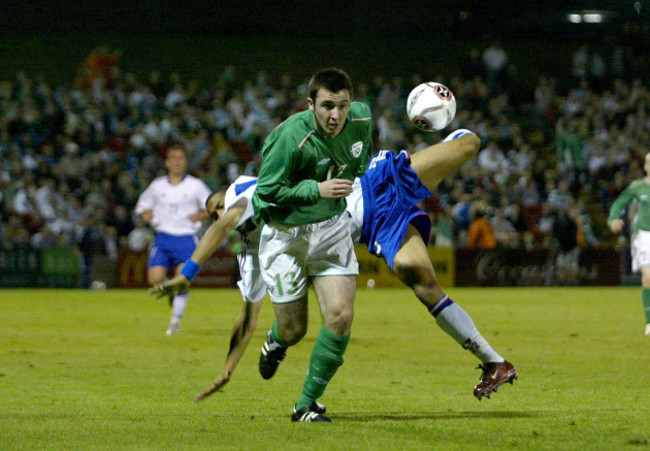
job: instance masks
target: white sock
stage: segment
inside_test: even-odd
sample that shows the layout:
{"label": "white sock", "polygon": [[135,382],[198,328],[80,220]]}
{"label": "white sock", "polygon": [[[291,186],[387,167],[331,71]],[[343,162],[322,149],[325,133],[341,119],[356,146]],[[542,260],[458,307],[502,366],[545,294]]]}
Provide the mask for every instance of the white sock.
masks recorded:
{"label": "white sock", "polygon": [[172,310],[172,316],[181,319],[187,306],[188,292],[183,292],[185,293],[178,294],[174,296]]}
{"label": "white sock", "polygon": [[478,330],[470,316],[458,305],[446,295],[428,310],[434,316],[439,327],[449,335],[465,349],[467,349],[478,357],[483,363],[492,362],[502,362],[505,360],[499,354],[494,351],[490,345],[483,337]]}

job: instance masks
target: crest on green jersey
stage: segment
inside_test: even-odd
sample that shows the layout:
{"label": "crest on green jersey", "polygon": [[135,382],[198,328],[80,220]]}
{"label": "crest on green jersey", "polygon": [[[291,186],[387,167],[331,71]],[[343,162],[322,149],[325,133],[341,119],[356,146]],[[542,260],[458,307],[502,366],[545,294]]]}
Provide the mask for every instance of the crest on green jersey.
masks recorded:
{"label": "crest on green jersey", "polygon": [[360,155],[362,151],[363,147],[363,142],[361,141],[357,141],[359,142],[356,142],[352,145],[350,150],[352,155],[354,158],[358,158]]}

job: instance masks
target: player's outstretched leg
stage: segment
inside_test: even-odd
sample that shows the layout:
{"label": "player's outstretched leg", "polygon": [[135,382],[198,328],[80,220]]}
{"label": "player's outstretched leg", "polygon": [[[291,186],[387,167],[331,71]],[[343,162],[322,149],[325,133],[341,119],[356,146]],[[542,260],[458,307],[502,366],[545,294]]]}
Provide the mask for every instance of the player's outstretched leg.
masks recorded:
{"label": "player's outstretched leg", "polygon": [[459,168],[476,155],[480,147],[480,140],[476,135],[468,131],[455,138],[452,137],[459,134],[455,132],[450,135],[451,140],[436,144],[411,155],[411,166],[417,174],[424,185],[432,192],[434,191],[441,181],[451,173]]}
{"label": "player's outstretched leg", "polygon": [[394,272],[406,285],[410,287],[436,320],[438,326],[463,347],[478,357],[482,363],[479,368],[484,369],[480,382],[474,389],[474,394],[479,400],[485,397],[489,398],[490,393],[495,392],[499,386],[506,382],[511,382],[518,377],[513,366],[495,351],[485,339],[478,330],[469,314],[445,294],[438,281],[425,245],[418,231],[410,224],[399,251],[394,260]]}
{"label": "player's outstretched leg", "polygon": [[166,332],[167,336],[173,335],[179,333],[180,331],[181,320],[184,314],[187,305],[188,295],[188,291],[177,294],[174,296],[172,308],[172,313],[169,326]]}

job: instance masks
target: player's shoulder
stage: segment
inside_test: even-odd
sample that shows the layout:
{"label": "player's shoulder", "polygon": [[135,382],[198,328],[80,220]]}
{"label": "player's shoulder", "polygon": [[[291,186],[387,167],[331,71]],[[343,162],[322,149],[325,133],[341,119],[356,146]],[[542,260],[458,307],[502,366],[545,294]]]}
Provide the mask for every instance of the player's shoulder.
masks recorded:
{"label": "player's shoulder", "polygon": [[161,187],[168,184],[168,177],[165,175],[161,176],[159,176],[153,179],[150,184],[149,186],[152,187]]}
{"label": "player's shoulder", "polygon": [[292,114],[275,128],[274,132],[280,131],[286,133],[302,133],[305,131],[309,131],[313,129],[313,125],[312,114],[310,110],[304,110],[299,112]]}
{"label": "player's shoulder", "polygon": [[232,184],[228,187],[227,192],[235,196],[239,196],[243,194],[252,196],[252,193],[256,187],[258,178],[256,177],[244,175],[239,175]]}
{"label": "player's shoulder", "polygon": [[239,175],[234,181],[231,185],[231,186],[244,185],[252,186],[256,184],[258,178],[254,176],[244,175]]}
{"label": "player's shoulder", "polygon": [[196,186],[207,187],[207,186],[203,180],[197,177],[190,174],[186,174],[183,180],[184,183],[190,184]]}
{"label": "player's shoulder", "polygon": [[312,134],[315,132],[313,123],[311,110],[304,110],[290,116],[272,130],[265,141],[265,148],[279,141],[286,146],[291,147],[291,145],[298,146]]}
{"label": "player's shoulder", "polygon": [[646,184],[645,178],[640,178],[632,181],[629,186],[630,189],[649,188],[650,190],[650,185]]}
{"label": "player's shoulder", "polygon": [[186,174],[183,180],[184,181],[191,183],[196,183],[198,182],[203,183],[202,180],[197,177],[190,174]]}
{"label": "player's shoulder", "polygon": [[370,121],[372,116],[370,106],[366,103],[358,101],[353,101],[355,102],[351,102],[349,116],[352,121],[359,121],[361,122]]}

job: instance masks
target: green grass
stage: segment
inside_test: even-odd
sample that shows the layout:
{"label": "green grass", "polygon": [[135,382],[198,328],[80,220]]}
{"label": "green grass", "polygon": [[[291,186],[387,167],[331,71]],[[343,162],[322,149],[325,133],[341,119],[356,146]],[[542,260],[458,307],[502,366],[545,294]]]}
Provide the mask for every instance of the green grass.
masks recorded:
{"label": "green grass", "polygon": [[145,290],[0,290],[0,449],[294,449],[500,449],[648,449],[650,445],[650,338],[644,338],[640,288],[510,289],[450,289],[450,295],[470,313],[482,333],[500,353],[516,364],[521,379],[504,387],[489,400],[478,402],[471,394],[481,372],[474,369],[478,361],[445,335],[407,289],[360,290],[357,297],[355,323],[345,362],[321,399],[328,407],[333,424],[292,424],[288,417],[301,389],[311,346],[321,324],[315,303],[311,304],[311,327],[303,342],[291,349],[273,380],[263,381],[256,371],[259,349],[274,315],[269,302],[263,310],[258,331],[231,382],[221,391],[196,405],[192,398],[215,378],[225,358],[232,322],[240,307],[240,296],[236,290],[193,290],[181,333],[171,338],[164,335],[169,313],[166,302],[147,297]]}

